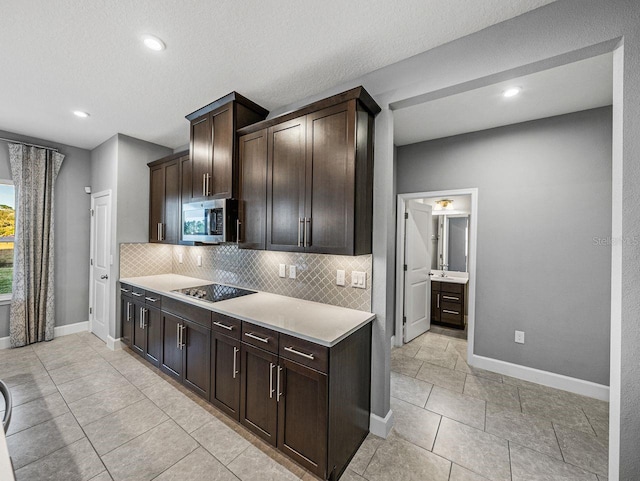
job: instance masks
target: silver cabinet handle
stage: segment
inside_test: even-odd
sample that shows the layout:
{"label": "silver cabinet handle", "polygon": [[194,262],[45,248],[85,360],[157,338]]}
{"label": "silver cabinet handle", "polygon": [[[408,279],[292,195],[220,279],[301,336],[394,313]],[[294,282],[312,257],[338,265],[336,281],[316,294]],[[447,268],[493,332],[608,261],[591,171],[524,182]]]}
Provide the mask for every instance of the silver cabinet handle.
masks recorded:
{"label": "silver cabinet handle", "polygon": [[308,248],[311,244],[309,238],[310,238],[311,224],[311,218],[305,218],[304,240],[304,246]]}
{"label": "silver cabinet handle", "polygon": [[184,340],[184,331],[186,330],[186,326],[184,325],[180,325],[180,348],[182,351],[186,344]]}
{"label": "silver cabinet handle", "polygon": [[203,174],[203,182],[202,191],[203,197],[206,196],[206,174]]}
{"label": "silver cabinet handle", "polygon": [[210,194],[210,182],[211,176],[208,172],[206,175],[206,185],[205,196],[209,196]]}
{"label": "silver cabinet handle", "polygon": [[443,313],[447,313],[457,315],[459,315],[459,312],[450,310],[443,309],[442,311]]}
{"label": "silver cabinet handle", "polygon": [[302,232],[302,230],[304,226],[304,220],[303,218],[299,218],[298,227],[298,247],[303,247]]}
{"label": "silver cabinet handle", "polygon": [[246,332],[245,335],[246,336],[253,339],[257,340],[261,342],[266,343],[268,344],[269,340],[269,338],[263,338],[256,335],[250,332]]}
{"label": "silver cabinet handle", "polygon": [[271,400],[275,391],[275,390],[273,387],[273,368],[277,366],[276,365],[272,363],[270,363],[270,373],[269,386],[270,390],[269,397]]}
{"label": "silver cabinet handle", "polygon": [[132,303],[131,302],[127,302],[127,322],[130,322],[131,320],[131,313],[130,309],[132,305]]}
{"label": "silver cabinet handle", "polygon": [[145,297],[145,300],[152,302],[156,303],[159,299],[157,298]]}
{"label": "silver cabinet handle", "polygon": [[440,295],[438,292],[437,297],[437,308],[440,308]]}
{"label": "silver cabinet handle", "polygon": [[120,290],[121,292],[125,292],[126,293],[130,292],[129,290],[121,287]]}
{"label": "silver cabinet handle", "polygon": [[177,331],[176,334],[176,339],[177,343],[176,347],[179,351],[181,349],[180,336],[180,329],[181,325],[180,324],[176,324]]}
{"label": "silver cabinet handle", "polygon": [[212,323],[217,326],[225,329],[231,331],[233,330],[233,328],[232,326],[228,326],[219,322],[215,321]]}
{"label": "silver cabinet handle", "polygon": [[291,347],[284,347],[284,350],[291,353],[301,356],[308,359],[313,360],[315,359],[313,354],[307,354],[299,351]]}
{"label": "silver cabinet handle", "polygon": [[142,297],[143,295],[139,293],[133,292],[132,291],[132,295],[138,297]]}
{"label": "silver cabinet handle", "polygon": [[158,241],[162,241],[164,240],[163,235],[163,223],[158,223],[157,228],[157,239]]}
{"label": "silver cabinet handle", "polygon": [[234,355],[233,364],[233,378],[235,379],[238,373],[240,372],[237,370],[237,355],[239,351],[239,349],[238,348],[234,346],[234,352],[233,357]]}
{"label": "silver cabinet handle", "polygon": [[237,220],[237,224],[236,228],[237,232],[236,233],[236,242],[238,245],[241,241],[240,236],[241,230],[241,226],[242,222],[238,219]]}
{"label": "silver cabinet handle", "polygon": [[280,401],[280,397],[284,394],[282,393],[280,388],[281,384],[281,377],[282,367],[278,366],[277,377],[277,395],[276,399],[278,403]]}
{"label": "silver cabinet handle", "polygon": [[459,297],[449,296],[443,295],[442,297],[443,299],[456,300],[460,300]]}
{"label": "silver cabinet handle", "polygon": [[140,317],[141,317],[140,321],[140,325],[141,329],[145,329],[147,324],[146,321],[146,316],[147,312],[148,312],[146,308],[140,308]]}

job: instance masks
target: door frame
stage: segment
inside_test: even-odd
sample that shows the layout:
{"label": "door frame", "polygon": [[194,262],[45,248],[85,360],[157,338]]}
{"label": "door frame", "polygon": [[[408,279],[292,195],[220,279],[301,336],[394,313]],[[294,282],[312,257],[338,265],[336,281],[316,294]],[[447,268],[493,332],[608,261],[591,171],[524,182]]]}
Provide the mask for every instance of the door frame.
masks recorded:
{"label": "door frame", "polygon": [[394,345],[399,347],[403,345],[402,321],[404,305],[404,275],[405,235],[405,223],[404,214],[406,210],[406,204],[410,200],[433,197],[464,195],[471,195],[471,211],[469,223],[469,248],[468,271],[469,275],[468,298],[468,318],[467,322],[468,352],[467,357],[470,362],[473,354],[474,340],[475,316],[476,282],[477,226],[478,222],[478,188],[466,188],[462,189],[399,194],[397,196],[397,213],[396,268],[395,323]]}
{"label": "door frame", "polygon": [[[91,262],[94,258],[95,224],[95,218],[92,214],[95,210],[95,202],[97,197],[109,196],[109,209],[108,236],[109,250],[111,250],[112,218],[112,189],[106,190],[91,194],[90,236],[89,281],[89,297],[87,309],[88,315],[88,330],[93,333],[93,316],[96,314],[92,312],[92,307],[94,291],[94,269]],[[109,278],[107,284],[107,340],[110,336],[111,318],[111,299],[112,281],[111,276],[112,272],[111,265],[111,255],[110,253],[109,266]]]}

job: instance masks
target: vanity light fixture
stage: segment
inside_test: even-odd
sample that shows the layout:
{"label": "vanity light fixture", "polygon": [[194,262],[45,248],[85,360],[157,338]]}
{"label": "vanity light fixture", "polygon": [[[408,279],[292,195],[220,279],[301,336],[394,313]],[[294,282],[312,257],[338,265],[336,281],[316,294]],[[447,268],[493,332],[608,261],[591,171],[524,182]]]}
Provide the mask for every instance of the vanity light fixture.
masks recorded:
{"label": "vanity light fixture", "polygon": [[87,118],[91,115],[88,113],[83,111],[77,110],[73,111],[73,113],[74,115],[80,118]]}
{"label": "vanity light fixture", "polygon": [[440,206],[441,209],[446,209],[451,205],[453,204],[453,200],[449,199],[442,199],[435,202]]}
{"label": "vanity light fixture", "polygon": [[159,38],[151,35],[146,35],[143,37],[143,41],[146,47],[152,50],[157,51],[163,51],[166,47],[165,43]]}
{"label": "vanity light fixture", "polygon": [[503,92],[503,96],[506,98],[508,98],[513,97],[517,95],[521,92],[521,88],[517,87],[513,87],[508,89]]}

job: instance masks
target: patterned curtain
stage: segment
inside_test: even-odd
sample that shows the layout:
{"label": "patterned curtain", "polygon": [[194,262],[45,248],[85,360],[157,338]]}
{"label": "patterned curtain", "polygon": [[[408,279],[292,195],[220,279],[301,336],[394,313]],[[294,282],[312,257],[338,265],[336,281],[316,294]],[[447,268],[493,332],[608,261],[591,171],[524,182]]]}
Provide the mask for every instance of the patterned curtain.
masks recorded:
{"label": "patterned curtain", "polygon": [[52,340],[54,336],[55,314],[54,289],[54,184],[65,156],[54,151],[17,144],[9,144],[11,170],[16,192],[16,213],[14,258],[13,289],[10,313],[10,341],[12,348],[43,341]]}

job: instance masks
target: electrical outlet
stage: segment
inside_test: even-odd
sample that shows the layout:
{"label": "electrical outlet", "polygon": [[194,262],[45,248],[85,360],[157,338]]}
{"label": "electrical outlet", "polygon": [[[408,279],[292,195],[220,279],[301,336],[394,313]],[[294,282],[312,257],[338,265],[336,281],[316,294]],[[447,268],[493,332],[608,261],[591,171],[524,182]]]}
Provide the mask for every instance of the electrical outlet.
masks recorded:
{"label": "electrical outlet", "polygon": [[345,286],[345,270],[337,270],[336,283],[337,285],[341,286]]}
{"label": "electrical outlet", "polygon": [[525,342],[525,333],[522,331],[517,331],[516,329],[515,334],[515,342],[520,344],[524,344]]}
{"label": "electrical outlet", "polygon": [[197,266],[200,267],[202,266],[202,257],[203,256],[199,255],[197,257]]}
{"label": "electrical outlet", "polygon": [[289,277],[290,279],[294,279],[296,278],[297,270],[296,266],[294,265],[290,265],[289,268]]}
{"label": "electrical outlet", "polygon": [[352,271],[351,277],[352,283],[352,287],[364,289],[366,288],[366,273],[364,272],[356,271]]}
{"label": "electrical outlet", "polygon": [[178,261],[181,265],[183,262],[183,254],[184,253],[180,252],[178,254]]}
{"label": "electrical outlet", "polygon": [[279,264],[279,277],[284,278],[286,277],[286,264]]}

